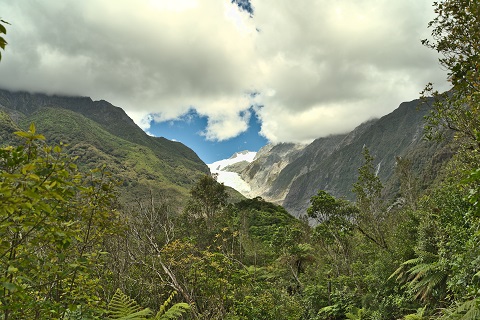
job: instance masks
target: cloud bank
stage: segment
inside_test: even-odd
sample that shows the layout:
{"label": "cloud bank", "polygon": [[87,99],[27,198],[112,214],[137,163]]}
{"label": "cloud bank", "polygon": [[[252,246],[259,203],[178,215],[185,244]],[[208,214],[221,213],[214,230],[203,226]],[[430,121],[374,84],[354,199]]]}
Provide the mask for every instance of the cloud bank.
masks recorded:
{"label": "cloud bank", "polygon": [[208,117],[208,125],[203,133],[206,139],[220,141],[234,137],[246,130],[249,122],[248,110],[253,104],[262,123],[262,134],[272,142],[306,142],[321,136],[348,131],[369,118],[381,116],[395,109],[400,102],[416,98],[426,82],[434,82],[445,88],[445,75],[438,65],[436,54],[421,46],[420,40],[428,36],[427,23],[433,18],[432,1],[404,0],[308,0],[302,1],[280,0],[252,0],[253,16],[229,0],[167,0],[133,1],[86,0],[82,1],[22,0],[0,4],[1,18],[11,22],[6,39],[9,43],[0,64],[0,87],[9,89],[84,96],[107,100],[124,109],[143,129],[148,129],[150,121],[167,121],[179,118],[193,108],[201,115]]}

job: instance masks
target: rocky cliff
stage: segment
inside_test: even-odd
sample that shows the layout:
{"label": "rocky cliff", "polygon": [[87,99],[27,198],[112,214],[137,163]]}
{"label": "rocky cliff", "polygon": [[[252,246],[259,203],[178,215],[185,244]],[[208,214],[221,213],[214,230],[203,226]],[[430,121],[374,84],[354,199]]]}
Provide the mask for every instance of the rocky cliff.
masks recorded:
{"label": "rocky cliff", "polygon": [[253,162],[240,172],[241,177],[250,184],[252,191],[268,200],[281,204],[293,215],[298,217],[304,215],[309,205],[309,200],[320,188],[338,197],[344,197],[354,201],[354,195],[351,190],[357,178],[357,170],[363,163],[362,148],[367,147],[375,158],[378,175],[384,184],[386,195],[393,197],[398,190],[398,180],[395,175],[396,157],[407,157],[412,161],[415,172],[425,188],[436,177],[436,171],[453,153],[446,142],[441,144],[423,140],[424,117],[429,111],[429,104],[422,104],[417,100],[403,103],[391,113],[379,119],[374,119],[362,124],[350,133],[319,138],[306,146],[291,144],[268,145],[261,150]]}

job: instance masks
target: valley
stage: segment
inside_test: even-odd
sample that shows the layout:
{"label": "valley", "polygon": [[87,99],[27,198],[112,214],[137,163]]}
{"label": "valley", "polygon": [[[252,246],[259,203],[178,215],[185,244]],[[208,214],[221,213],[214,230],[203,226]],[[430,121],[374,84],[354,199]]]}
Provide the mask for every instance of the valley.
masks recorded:
{"label": "valley", "polygon": [[[442,0],[431,3],[398,1],[278,2],[240,0],[224,1],[198,1],[100,2],[0,2],[0,11],[8,16],[8,22],[0,17],[0,141],[0,320],[32,319],[75,320],[172,320],[423,320],[480,319],[480,10],[478,1]],[[150,132],[168,132],[170,139],[154,135]],[[415,39],[427,29],[431,34],[422,40]],[[441,74],[432,67],[431,60],[442,66]],[[392,101],[414,99],[392,106]],[[417,86],[425,87],[417,98]],[[431,49],[425,55],[418,47]]]}
{"label": "valley", "polygon": [[[368,147],[375,159],[376,173],[386,187],[384,197],[394,197],[399,191],[399,179],[396,173],[398,158],[409,159],[413,162],[415,172],[422,182],[421,189],[425,189],[435,181],[438,170],[456,153],[447,139],[441,143],[426,140],[423,135],[424,125],[424,118],[430,111],[429,102],[422,104],[420,99],[403,103],[391,113],[379,119],[374,119],[362,124],[349,133],[320,138],[307,145],[285,143],[264,146],[256,155],[254,159],[241,166],[231,167],[220,172],[226,175],[219,181],[235,188],[233,181],[238,181],[237,173],[243,180],[237,190],[245,195],[260,196],[266,200],[282,205],[295,217],[305,216],[310,203],[310,198],[319,190],[325,190],[335,196],[353,201],[352,187],[358,176],[357,170],[361,165],[363,148]],[[230,180],[225,171],[230,171],[229,176],[236,180]]]}

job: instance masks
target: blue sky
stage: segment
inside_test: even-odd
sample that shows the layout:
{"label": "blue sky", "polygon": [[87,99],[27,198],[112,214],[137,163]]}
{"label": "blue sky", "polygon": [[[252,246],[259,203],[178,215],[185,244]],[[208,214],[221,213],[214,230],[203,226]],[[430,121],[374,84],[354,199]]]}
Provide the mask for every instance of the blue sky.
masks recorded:
{"label": "blue sky", "polygon": [[196,152],[199,157],[206,163],[212,163],[218,160],[229,158],[236,152],[245,150],[256,151],[268,143],[267,139],[259,134],[261,127],[260,121],[252,107],[245,112],[250,112],[250,117],[247,131],[246,131],[231,139],[220,141],[208,141],[204,134],[208,124],[208,117],[199,115],[194,109],[190,109],[187,113],[177,119],[163,122],[157,122],[151,121],[149,131],[152,135],[178,141],[186,145]]}

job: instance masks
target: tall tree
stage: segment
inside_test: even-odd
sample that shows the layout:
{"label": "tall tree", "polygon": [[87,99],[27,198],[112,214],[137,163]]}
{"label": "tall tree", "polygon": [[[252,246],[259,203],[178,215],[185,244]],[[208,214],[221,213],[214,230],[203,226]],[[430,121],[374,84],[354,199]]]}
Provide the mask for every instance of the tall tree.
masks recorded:
{"label": "tall tree", "polygon": [[204,175],[190,191],[191,197],[187,205],[185,210],[188,215],[199,222],[202,221],[206,223],[207,229],[212,230],[215,216],[216,215],[220,214],[222,210],[227,206],[228,194],[223,184],[219,183],[210,175]]}
{"label": "tall tree", "polygon": [[453,130],[457,133],[457,137],[465,140],[469,147],[480,148],[480,140],[478,136],[478,130],[480,126],[480,3],[475,0],[445,0],[434,3],[436,17],[429,24],[429,28],[432,28],[432,40],[423,40],[422,43],[428,47],[435,50],[443,56],[438,61],[448,72],[448,80],[453,85],[452,91],[442,94],[433,91],[432,84],[428,84],[423,94],[432,94],[437,98],[431,114],[427,119],[427,131],[431,137],[439,133],[439,128],[448,128]]}
{"label": "tall tree", "polygon": [[320,246],[329,262],[335,270],[336,276],[350,273],[351,255],[352,253],[351,238],[354,227],[354,222],[358,214],[358,208],[346,200],[335,198],[323,190],[319,190],[317,194],[311,198],[311,205],[307,210],[308,217],[318,220],[314,230],[314,234],[318,240]]}
{"label": "tall tree", "polygon": [[356,226],[361,233],[378,246],[384,249],[388,249],[383,226],[384,226],[387,218],[386,211],[382,196],[383,185],[376,173],[374,165],[374,159],[368,148],[364,147],[362,152],[364,159],[364,164],[358,170],[359,175],[357,181],[353,186],[353,191],[356,195],[356,205],[359,210],[356,220]]}

